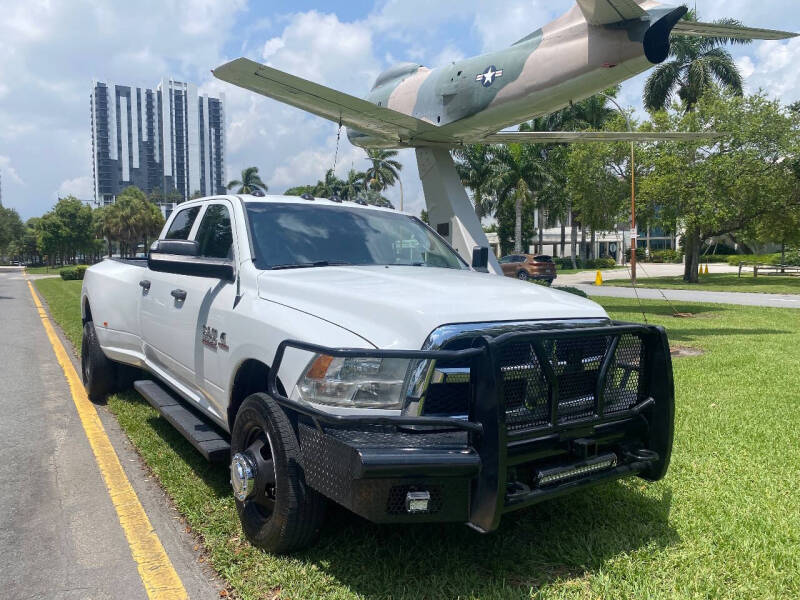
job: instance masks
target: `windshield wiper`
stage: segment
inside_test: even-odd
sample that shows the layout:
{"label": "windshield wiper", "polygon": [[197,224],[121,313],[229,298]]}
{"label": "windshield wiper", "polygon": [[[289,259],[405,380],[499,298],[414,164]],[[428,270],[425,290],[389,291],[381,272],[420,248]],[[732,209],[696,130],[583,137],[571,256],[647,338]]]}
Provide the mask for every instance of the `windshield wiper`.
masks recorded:
{"label": "windshield wiper", "polygon": [[331,266],[336,266],[349,265],[350,263],[343,261],[329,261],[323,260],[321,261],[316,261],[312,262],[277,265],[270,267],[270,270],[281,270],[294,269],[307,268]]}

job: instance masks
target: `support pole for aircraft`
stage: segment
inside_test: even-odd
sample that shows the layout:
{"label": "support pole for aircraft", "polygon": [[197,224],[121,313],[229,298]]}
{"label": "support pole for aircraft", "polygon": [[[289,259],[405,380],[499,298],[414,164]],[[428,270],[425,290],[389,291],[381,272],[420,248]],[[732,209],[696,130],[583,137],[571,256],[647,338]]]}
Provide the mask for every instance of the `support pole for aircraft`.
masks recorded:
{"label": "support pole for aircraft", "polygon": [[[456,170],[452,157],[447,149],[424,147],[416,148],[417,161],[427,207],[430,225],[448,241],[467,262],[471,261],[473,248],[478,247],[490,247],[487,237],[477,216]],[[490,250],[488,270],[494,274],[503,275],[495,254]]]}
{"label": "support pole for aircraft", "polygon": [[[635,142],[631,140],[631,254],[630,263],[632,283],[635,285],[637,278],[637,260],[636,251],[638,243],[638,235],[636,225],[635,190]],[[602,96],[613,103],[626,121],[628,132],[633,132],[629,116],[622,108],[615,98],[605,93],[599,93],[598,95]]]}

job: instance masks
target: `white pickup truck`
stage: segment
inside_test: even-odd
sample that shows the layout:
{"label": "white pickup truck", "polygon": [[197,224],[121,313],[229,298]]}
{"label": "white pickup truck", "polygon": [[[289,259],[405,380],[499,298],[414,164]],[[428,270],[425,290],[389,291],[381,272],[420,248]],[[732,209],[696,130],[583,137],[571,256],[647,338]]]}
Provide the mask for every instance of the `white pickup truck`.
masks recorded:
{"label": "white pickup truck", "polygon": [[252,543],[277,553],[308,546],[321,522],[326,498],[372,521],[386,523],[463,522],[484,533],[496,529],[503,514],[599,482],[635,474],[651,481],[665,476],[672,447],[674,412],[672,371],[667,338],[662,328],[612,322],[600,306],[578,296],[486,273],[486,252],[477,251],[471,266],[421,220],[391,210],[315,198],[227,196],[190,201],[177,207],[144,261],[107,259],[86,271],[81,300],[83,323],[82,376],[94,401],[132,381],[132,372],[146,372],[134,385],[206,458],[231,464],[231,480],[244,532]]}

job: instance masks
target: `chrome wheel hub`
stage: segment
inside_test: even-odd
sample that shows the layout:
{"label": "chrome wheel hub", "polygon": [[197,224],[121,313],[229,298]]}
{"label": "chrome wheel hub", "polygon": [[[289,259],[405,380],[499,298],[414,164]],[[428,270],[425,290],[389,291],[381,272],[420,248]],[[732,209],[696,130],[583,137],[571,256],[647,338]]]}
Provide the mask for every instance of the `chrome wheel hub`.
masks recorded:
{"label": "chrome wheel hub", "polygon": [[242,502],[252,496],[255,487],[256,467],[253,461],[246,454],[240,453],[236,453],[232,459],[231,466],[231,483],[236,499]]}

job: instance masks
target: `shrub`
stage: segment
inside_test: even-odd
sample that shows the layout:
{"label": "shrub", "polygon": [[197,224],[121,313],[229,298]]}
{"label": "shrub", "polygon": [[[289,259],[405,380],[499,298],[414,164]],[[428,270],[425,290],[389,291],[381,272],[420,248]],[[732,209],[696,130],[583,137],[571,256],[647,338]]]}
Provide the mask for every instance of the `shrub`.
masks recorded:
{"label": "shrub", "polygon": [[775,265],[780,263],[780,253],[775,254],[759,255],[734,255],[728,257],[728,264],[732,266],[738,266],[740,262],[747,264],[760,264]]}
{"label": "shrub", "polygon": [[[570,257],[554,257],[553,259],[556,265],[557,269],[572,269],[572,262]],[[576,257],[576,264],[577,268],[581,268],[581,259],[578,257]]]}
{"label": "shrub", "polygon": [[89,267],[86,265],[80,265],[73,267],[69,267],[61,269],[60,273],[60,277],[64,280],[83,280],[85,272]]}
{"label": "shrub", "polygon": [[608,269],[612,268],[616,265],[616,261],[612,258],[599,258],[597,259],[584,261],[584,267],[588,269]]}
{"label": "shrub", "polygon": [[788,249],[785,254],[784,264],[796,266],[800,266],[800,248],[795,248],[793,249]]}
{"label": "shrub", "polygon": [[579,296],[584,298],[588,298],[588,295],[583,291],[577,288],[566,286],[556,286],[554,289],[561,291]]}
{"label": "shrub", "polygon": [[681,263],[683,259],[683,254],[679,251],[666,249],[668,250],[652,251],[650,258],[650,262],[657,263]]}
{"label": "shrub", "polygon": [[[646,248],[636,248],[636,255],[637,261],[642,262],[646,260]],[[627,248],[625,252],[626,261],[630,262],[631,253],[631,249]]]}
{"label": "shrub", "polygon": [[[616,261],[612,258],[601,258],[593,260],[583,260],[577,257],[576,258],[576,265],[578,269],[608,269],[616,266]],[[563,258],[557,258],[559,257],[553,259],[558,269],[572,269],[572,262],[569,257]]]}

